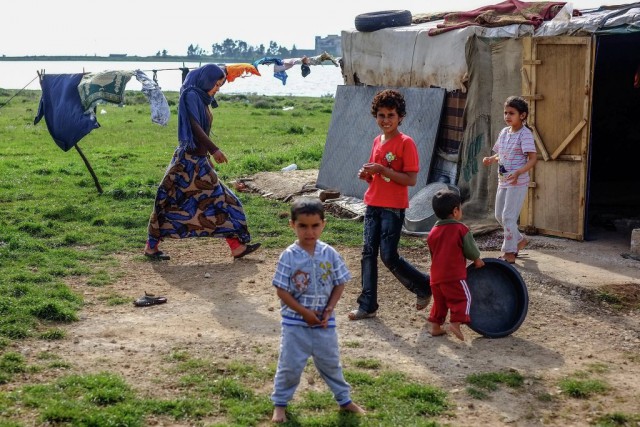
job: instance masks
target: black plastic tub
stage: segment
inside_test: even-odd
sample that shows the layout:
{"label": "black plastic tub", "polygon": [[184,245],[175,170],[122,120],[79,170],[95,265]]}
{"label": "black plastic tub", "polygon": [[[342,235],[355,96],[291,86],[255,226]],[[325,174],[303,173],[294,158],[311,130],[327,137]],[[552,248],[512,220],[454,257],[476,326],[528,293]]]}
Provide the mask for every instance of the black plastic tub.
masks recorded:
{"label": "black plastic tub", "polygon": [[505,261],[495,258],[482,258],[486,266],[476,269],[472,264],[467,267],[467,283],[472,297],[470,309],[471,322],[468,326],[477,333],[490,338],[501,338],[512,334],[520,327],[527,315],[529,299],[526,285],[522,277],[515,267]]}

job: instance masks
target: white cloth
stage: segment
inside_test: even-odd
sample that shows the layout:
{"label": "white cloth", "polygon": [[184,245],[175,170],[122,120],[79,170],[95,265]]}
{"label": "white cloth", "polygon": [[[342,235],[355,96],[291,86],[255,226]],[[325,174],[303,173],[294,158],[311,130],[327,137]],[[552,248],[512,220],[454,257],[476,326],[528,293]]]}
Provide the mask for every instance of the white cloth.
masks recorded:
{"label": "white cloth", "polygon": [[170,112],[168,103],[158,84],[152,80],[148,78],[144,72],[140,70],[135,70],[135,77],[142,85],[142,91],[146,96],[150,104],[151,110],[151,121],[166,127],[170,117]]}

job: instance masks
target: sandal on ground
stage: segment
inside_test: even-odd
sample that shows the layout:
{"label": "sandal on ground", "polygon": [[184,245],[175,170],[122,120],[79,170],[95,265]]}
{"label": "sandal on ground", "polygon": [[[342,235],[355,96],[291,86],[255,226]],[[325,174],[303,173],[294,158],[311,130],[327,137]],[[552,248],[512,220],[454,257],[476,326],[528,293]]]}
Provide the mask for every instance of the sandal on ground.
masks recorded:
{"label": "sandal on ground", "polygon": [[157,297],[152,294],[149,294],[145,292],[144,296],[139,298],[134,301],[134,305],[140,307],[144,307],[153,305],[162,304],[167,302],[167,298],[162,296]]}
{"label": "sandal on ground", "polygon": [[261,243],[256,243],[254,244],[247,244],[245,250],[241,253],[237,255],[233,255],[234,259],[239,259],[257,250],[261,245]]}
{"label": "sandal on ground", "polygon": [[351,320],[360,320],[370,318],[372,318],[376,316],[377,312],[373,312],[369,313],[359,308],[353,310],[349,312],[348,317]]}
{"label": "sandal on ground", "polygon": [[423,310],[427,308],[431,300],[431,296],[423,297],[417,296],[416,301],[416,310],[419,311]]}
{"label": "sandal on ground", "polygon": [[146,257],[155,260],[170,260],[170,256],[161,251],[158,251],[153,253],[149,253],[145,252],[144,255]]}

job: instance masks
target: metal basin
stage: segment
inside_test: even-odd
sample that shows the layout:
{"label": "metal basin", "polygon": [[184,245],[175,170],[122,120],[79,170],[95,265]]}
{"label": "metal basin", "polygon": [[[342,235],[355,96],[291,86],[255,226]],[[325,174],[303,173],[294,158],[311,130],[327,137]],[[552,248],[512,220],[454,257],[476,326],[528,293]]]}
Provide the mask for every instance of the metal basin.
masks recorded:
{"label": "metal basin", "polygon": [[413,196],[409,202],[409,207],[405,212],[404,228],[407,232],[418,234],[423,233],[427,234],[438,219],[435,214],[432,207],[432,198],[438,190],[449,189],[459,193],[458,188],[452,185],[438,182],[428,184]]}

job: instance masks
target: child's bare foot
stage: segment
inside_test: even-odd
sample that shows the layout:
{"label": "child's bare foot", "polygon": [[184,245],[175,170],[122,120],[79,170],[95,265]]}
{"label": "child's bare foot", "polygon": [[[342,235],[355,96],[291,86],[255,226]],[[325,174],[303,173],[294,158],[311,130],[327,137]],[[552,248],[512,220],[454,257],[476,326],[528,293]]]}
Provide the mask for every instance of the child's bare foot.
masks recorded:
{"label": "child's bare foot", "polygon": [[446,330],[442,328],[440,324],[429,322],[430,326],[430,334],[433,336],[439,336],[444,335],[448,332]]}
{"label": "child's bare foot", "polygon": [[287,421],[286,414],[286,407],[276,406],[274,409],[271,422],[276,423],[283,423]]}
{"label": "child's bare foot", "polygon": [[524,238],[518,242],[517,246],[517,250],[520,251],[524,249],[528,244],[529,243],[528,239]]}
{"label": "child's bare foot", "polygon": [[453,333],[456,337],[462,341],[464,341],[464,337],[461,331],[459,322],[453,322],[448,325],[448,326],[446,330],[449,332]]}
{"label": "child's bare foot", "polygon": [[501,259],[509,263],[510,264],[515,264],[516,260],[516,254],[511,252],[508,252],[498,258]]}
{"label": "child's bare foot", "polygon": [[350,402],[349,404],[339,407],[342,409],[341,410],[350,412],[358,414],[365,414],[366,412],[365,410],[353,402]]}

